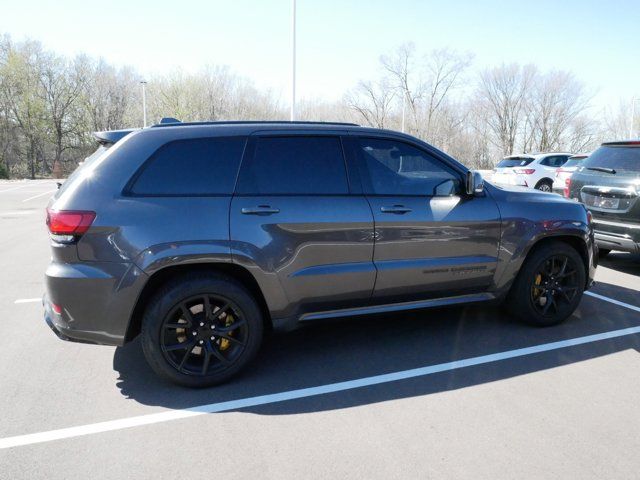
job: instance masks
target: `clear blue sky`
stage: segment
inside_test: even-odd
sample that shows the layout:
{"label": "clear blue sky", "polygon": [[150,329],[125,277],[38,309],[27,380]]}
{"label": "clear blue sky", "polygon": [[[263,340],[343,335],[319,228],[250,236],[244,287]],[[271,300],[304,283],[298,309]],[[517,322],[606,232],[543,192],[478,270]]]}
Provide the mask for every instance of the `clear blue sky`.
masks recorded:
{"label": "clear blue sky", "polygon": [[[298,0],[298,90],[301,97],[336,99],[360,79],[376,76],[380,55],[405,42],[413,41],[420,52],[446,46],[475,54],[474,69],[504,62],[535,63],[543,69],[569,69],[599,94],[594,103],[601,105],[640,94],[640,0],[556,0],[419,1],[415,0]],[[89,0],[62,0],[36,1],[0,0],[0,32],[9,33],[16,40],[28,37],[42,41],[46,47],[68,55],[84,52],[118,64],[132,65],[145,74],[181,67],[188,71],[195,70],[206,64],[227,64],[236,72],[251,78],[257,85],[272,88],[286,100],[288,96],[290,51],[290,0],[207,0],[138,0],[93,2]]]}

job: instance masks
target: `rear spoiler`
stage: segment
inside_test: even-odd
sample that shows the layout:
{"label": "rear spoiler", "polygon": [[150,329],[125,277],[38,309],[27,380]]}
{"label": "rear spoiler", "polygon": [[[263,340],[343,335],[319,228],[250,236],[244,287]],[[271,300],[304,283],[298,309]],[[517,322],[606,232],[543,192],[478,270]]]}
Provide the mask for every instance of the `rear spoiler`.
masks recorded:
{"label": "rear spoiler", "polygon": [[122,130],[118,130],[104,131],[94,132],[93,135],[100,144],[104,146],[108,146],[112,145],[116,143],[130,133],[136,130],[134,129],[124,129]]}

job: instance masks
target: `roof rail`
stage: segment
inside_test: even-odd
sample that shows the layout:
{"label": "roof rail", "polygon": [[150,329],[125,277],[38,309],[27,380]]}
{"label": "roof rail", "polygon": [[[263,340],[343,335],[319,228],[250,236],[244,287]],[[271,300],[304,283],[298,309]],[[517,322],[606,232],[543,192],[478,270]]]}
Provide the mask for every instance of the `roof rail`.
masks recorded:
{"label": "roof rail", "polygon": [[190,122],[168,121],[176,119],[162,119],[165,121],[151,126],[153,128],[177,126],[191,126],[214,125],[239,125],[262,124],[276,124],[299,125],[326,125],[349,126],[359,127],[360,125],[354,123],[338,122],[305,121],[263,121],[259,120],[229,121],[210,121]]}
{"label": "roof rail", "polygon": [[637,140],[626,140],[614,141],[604,142],[600,145],[605,146],[639,146],[640,144],[640,139],[635,139]]}

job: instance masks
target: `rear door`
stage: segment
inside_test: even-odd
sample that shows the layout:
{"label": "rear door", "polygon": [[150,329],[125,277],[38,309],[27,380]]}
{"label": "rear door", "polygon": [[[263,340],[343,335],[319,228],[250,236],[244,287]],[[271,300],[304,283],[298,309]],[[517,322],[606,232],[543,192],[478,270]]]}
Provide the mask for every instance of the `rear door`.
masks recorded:
{"label": "rear door", "polygon": [[234,260],[244,264],[258,277],[276,279],[287,297],[287,305],[276,315],[285,317],[311,311],[366,303],[370,298],[375,280],[375,269],[373,265],[373,220],[370,208],[365,198],[350,189],[340,135],[278,134],[265,133],[252,136],[243,160],[231,209],[231,236],[234,252]]}
{"label": "rear door", "polygon": [[372,209],[375,223],[375,243],[374,262],[378,272],[373,298],[378,301],[418,300],[432,297],[449,296],[486,290],[492,285],[497,262],[500,232],[500,216],[496,203],[487,195],[471,197],[462,194],[463,172],[416,145],[389,138],[374,137],[357,139],[358,145],[356,149],[364,189]]}

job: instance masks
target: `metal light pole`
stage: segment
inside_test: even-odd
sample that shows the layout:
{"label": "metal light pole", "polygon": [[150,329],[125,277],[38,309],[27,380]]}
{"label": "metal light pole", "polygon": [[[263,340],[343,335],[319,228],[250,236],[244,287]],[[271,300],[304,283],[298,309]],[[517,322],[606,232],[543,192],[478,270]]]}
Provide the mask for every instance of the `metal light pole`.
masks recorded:
{"label": "metal light pole", "polygon": [[290,121],[294,121],[296,118],[296,0],[292,0],[291,9],[292,7],[291,28],[292,56],[291,85],[291,93],[290,116]]}
{"label": "metal light pole", "polygon": [[404,134],[405,132],[405,121],[406,101],[406,95],[403,89],[402,108],[402,117],[401,130]]}
{"label": "metal light pole", "polygon": [[631,115],[630,124],[629,137],[630,139],[634,138],[634,131],[635,111],[635,105],[636,101],[640,100],[640,98],[636,97],[632,97],[631,102]]}
{"label": "metal light pole", "polygon": [[147,127],[146,103],[146,86],[147,82],[143,79],[140,83],[142,87],[142,94],[143,114],[143,127]]}

